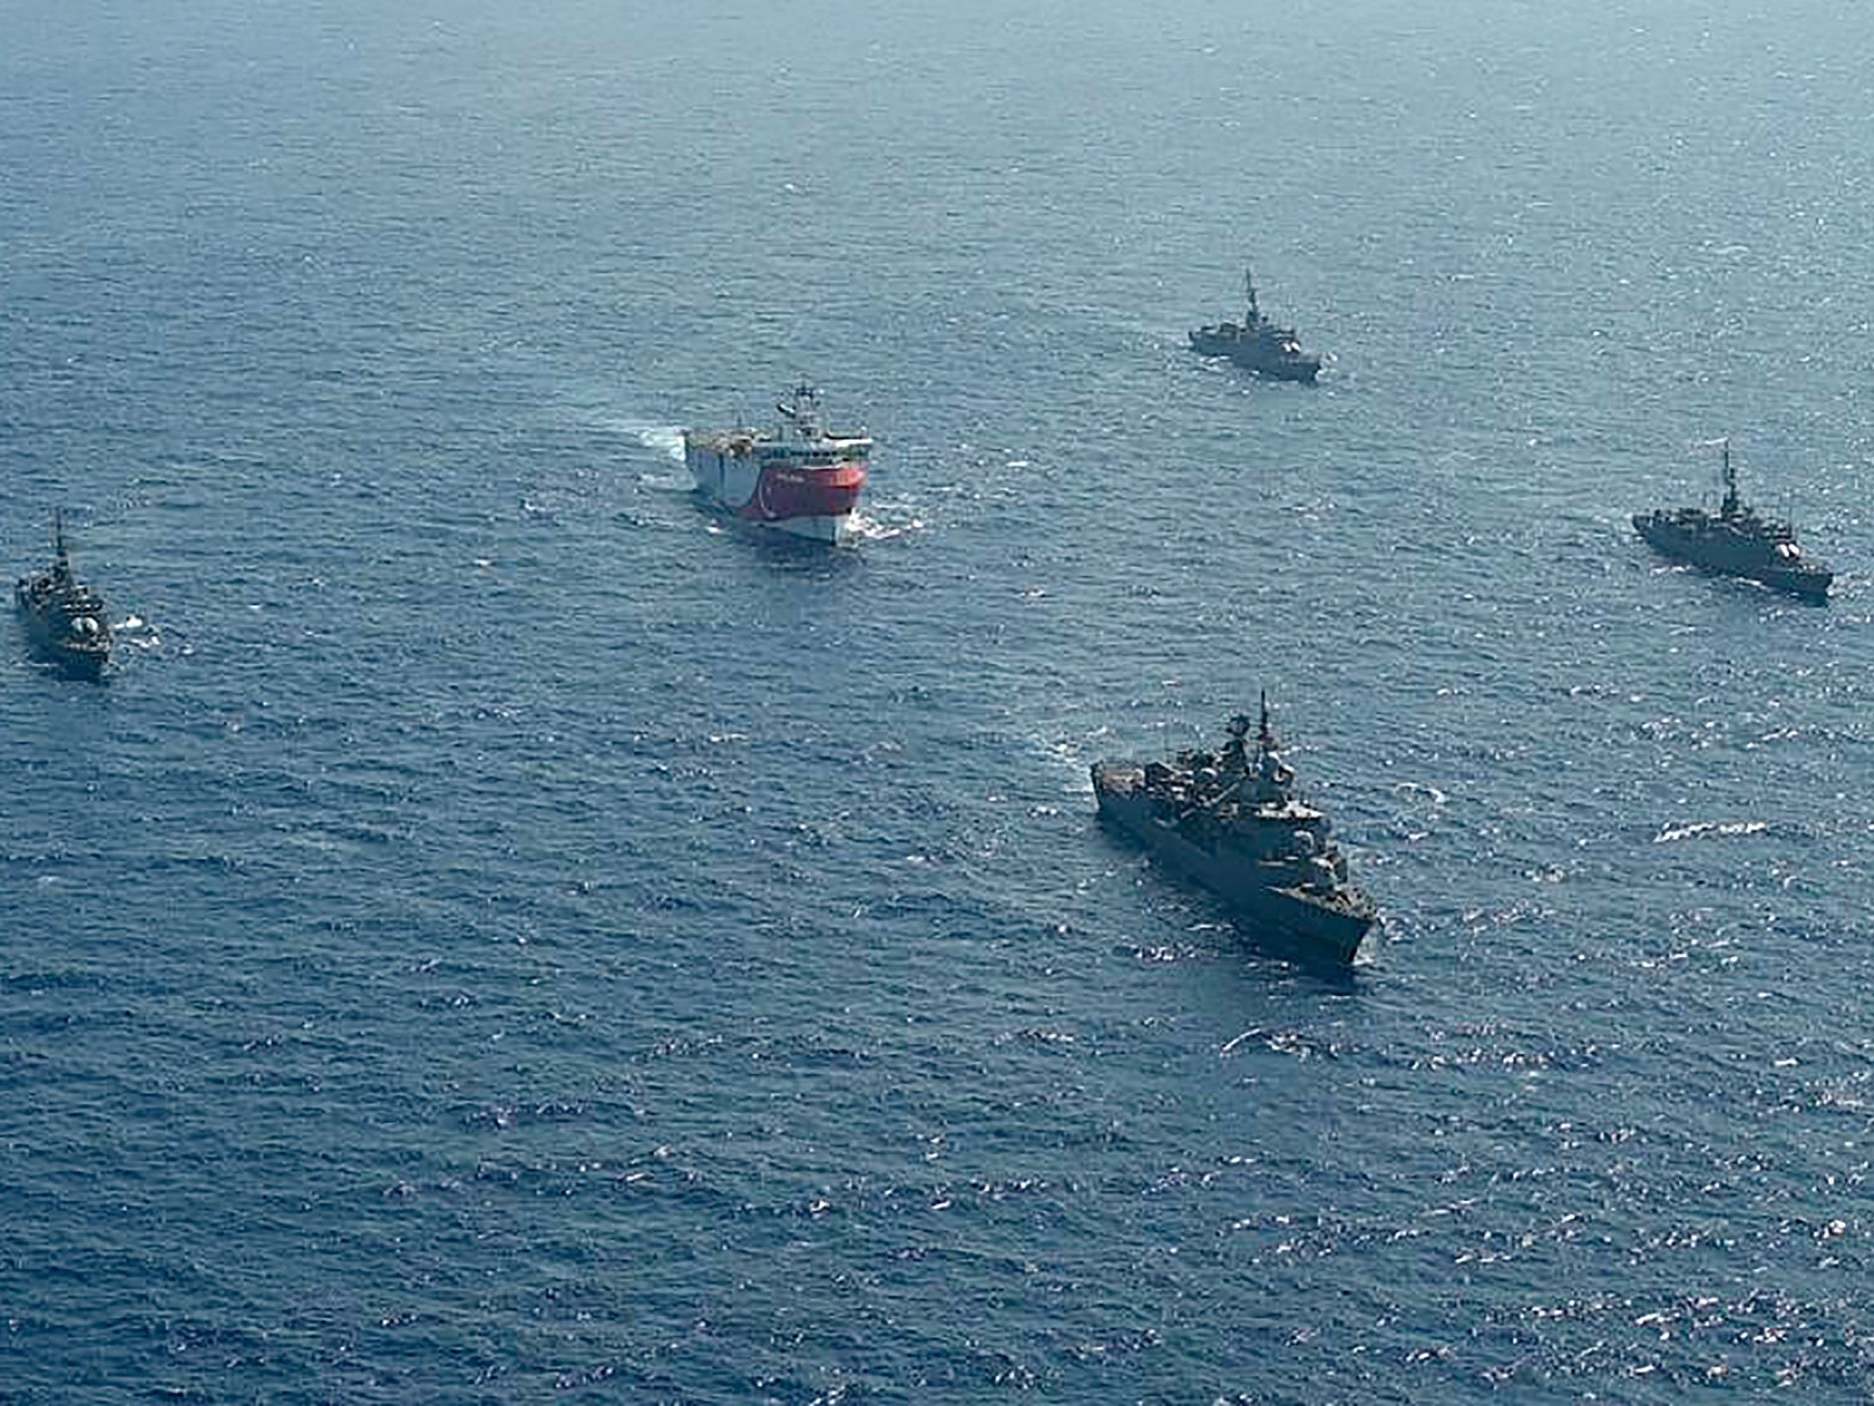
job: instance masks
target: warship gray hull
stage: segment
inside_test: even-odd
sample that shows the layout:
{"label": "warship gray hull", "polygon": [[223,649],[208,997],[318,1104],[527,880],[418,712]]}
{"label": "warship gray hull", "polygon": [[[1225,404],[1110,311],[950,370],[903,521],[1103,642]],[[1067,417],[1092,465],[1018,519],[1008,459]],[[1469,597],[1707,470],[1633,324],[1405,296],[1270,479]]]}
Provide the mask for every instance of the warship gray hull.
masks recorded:
{"label": "warship gray hull", "polygon": [[1310,354],[1293,355],[1269,348],[1255,335],[1243,335],[1241,330],[1229,324],[1216,328],[1205,327],[1188,333],[1192,350],[1205,357],[1226,358],[1264,378],[1314,385],[1322,364],[1319,358]]}
{"label": "warship gray hull", "polygon": [[1689,527],[1671,513],[1634,514],[1632,522],[1639,535],[1657,551],[1712,573],[1752,580],[1818,605],[1827,601],[1833,577],[1832,571],[1819,564],[1787,560],[1757,538],[1725,530],[1722,519],[1701,514]]}
{"label": "warship gray hull", "polygon": [[1363,898],[1312,892],[1297,885],[1291,865],[1262,861],[1235,851],[1207,848],[1186,837],[1143,785],[1143,773],[1139,768],[1101,763],[1093,767],[1092,778],[1101,820],[1140,843],[1154,859],[1202,885],[1244,916],[1297,943],[1305,955],[1334,964],[1351,964],[1377,914]]}

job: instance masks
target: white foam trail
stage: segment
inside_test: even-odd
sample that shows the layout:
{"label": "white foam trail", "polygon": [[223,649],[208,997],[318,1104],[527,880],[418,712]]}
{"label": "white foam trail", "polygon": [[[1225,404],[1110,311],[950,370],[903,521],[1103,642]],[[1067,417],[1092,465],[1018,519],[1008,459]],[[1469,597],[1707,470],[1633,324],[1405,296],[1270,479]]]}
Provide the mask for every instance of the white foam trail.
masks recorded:
{"label": "white foam trail", "polygon": [[684,458],[682,426],[659,423],[629,418],[602,420],[604,428],[634,437],[645,448],[658,452],[680,463]]}
{"label": "white foam trail", "polygon": [[[684,461],[683,427],[631,418],[616,418],[599,422],[606,429],[633,438],[643,447],[682,466]],[[679,474],[639,473],[639,482],[648,488],[673,492],[690,492],[697,486],[686,468]]]}
{"label": "white foam trail", "polygon": [[886,541],[922,530],[926,524],[920,519],[913,516],[900,523],[887,524],[856,510],[850,522],[850,532],[854,538],[865,541]]}
{"label": "white foam trail", "polygon": [[1699,822],[1677,827],[1663,829],[1655,838],[1654,843],[1666,843],[1706,834],[1722,836],[1748,835],[1760,833],[1767,829],[1767,821],[1735,821],[1731,822]]}
{"label": "white foam trail", "polygon": [[881,495],[869,497],[853,515],[850,526],[854,537],[866,541],[885,541],[925,531],[929,525],[918,513],[914,504],[907,500],[890,498]]}

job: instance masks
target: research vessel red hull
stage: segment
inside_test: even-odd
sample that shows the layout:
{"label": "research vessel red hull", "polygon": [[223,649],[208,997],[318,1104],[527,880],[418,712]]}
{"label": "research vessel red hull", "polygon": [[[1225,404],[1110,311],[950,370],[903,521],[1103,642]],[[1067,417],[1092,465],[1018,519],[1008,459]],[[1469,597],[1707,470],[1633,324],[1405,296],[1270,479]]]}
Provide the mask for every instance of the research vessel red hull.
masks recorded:
{"label": "research vessel red hull", "polygon": [[821,426],[817,392],[804,383],[776,407],[782,419],[774,429],[685,430],[685,461],[703,497],[744,520],[793,535],[838,544],[852,537],[857,505],[867,481],[873,440],[863,432],[836,433]]}

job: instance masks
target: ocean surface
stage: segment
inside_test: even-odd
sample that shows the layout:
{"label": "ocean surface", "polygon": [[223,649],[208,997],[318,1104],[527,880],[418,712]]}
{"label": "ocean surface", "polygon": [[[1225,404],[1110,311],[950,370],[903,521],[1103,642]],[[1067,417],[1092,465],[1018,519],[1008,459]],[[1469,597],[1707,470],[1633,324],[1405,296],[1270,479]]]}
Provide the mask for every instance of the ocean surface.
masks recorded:
{"label": "ocean surface", "polygon": [[[301,1402],[1867,1402],[1874,1379],[1874,713],[1874,94],[1867,8],[1832,3],[1071,4],[277,3],[6,0],[0,20],[0,542],[14,575],[43,564],[55,505],[123,635],[105,685],[53,677],[0,627],[0,1402]],[[1297,967],[1094,825],[1088,763],[1198,744],[1266,687],[1308,793],[1328,807],[1385,921],[1349,978]],[[807,551],[723,523],[692,499],[677,431],[757,415],[800,374],[881,442],[857,548]],[[1712,497],[1716,437],[1729,434],[1747,498],[1790,513],[1841,577],[1823,609],[1669,567],[1633,537],[1631,511]],[[1185,328],[1237,312],[1246,262],[1269,310],[1334,359],[1317,389],[1258,383],[1186,352]]]}

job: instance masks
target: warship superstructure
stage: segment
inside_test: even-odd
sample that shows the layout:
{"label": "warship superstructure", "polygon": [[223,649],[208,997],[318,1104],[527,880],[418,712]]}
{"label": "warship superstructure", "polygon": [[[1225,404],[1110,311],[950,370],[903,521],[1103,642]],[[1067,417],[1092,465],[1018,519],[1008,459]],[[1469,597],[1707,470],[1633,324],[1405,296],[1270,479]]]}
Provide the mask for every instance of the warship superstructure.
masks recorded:
{"label": "warship superstructure", "polygon": [[1227,742],[1220,751],[1186,750],[1169,762],[1094,764],[1092,779],[1101,818],[1141,842],[1153,857],[1216,893],[1244,915],[1301,944],[1306,954],[1339,963],[1351,963],[1376,916],[1375,906],[1350,883],[1346,861],[1332,837],[1328,816],[1295,796],[1293,770],[1282,758],[1272,733],[1265,694],[1253,754],[1249,749],[1250,718],[1240,714],[1229,721]]}
{"label": "warship superstructure", "polygon": [[863,432],[835,433],[821,425],[818,393],[804,382],[775,407],[782,419],[773,429],[685,430],[683,437],[686,464],[703,495],[741,519],[787,533],[830,543],[846,542],[852,534],[854,513],[867,479],[873,439]]}
{"label": "warship superstructure", "polygon": [[95,591],[78,581],[72,569],[60,514],[55,515],[54,561],[47,571],[16,581],[15,602],[35,651],[71,673],[90,678],[99,678],[110,657],[113,639],[104,603]]}
{"label": "warship superstructure", "polygon": [[1188,334],[1192,349],[1207,357],[1227,357],[1235,363],[1267,378],[1313,383],[1321,367],[1321,357],[1303,350],[1296,329],[1279,327],[1261,315],[1250,270],[1244,271],[1247,306],[1242,325],[1227,321],[1195,329]]}
{"label": "warship superstructure", "polygon": [[1654,510],[1631,518],[1635,529],[1655,550],[1716,573],[1750,579],[1816,603],[1825,602],[1834,576],[1827,564],[1805,557],[1791,524],[1766,518],[1753,507],[1741,503],[1728,438],[1720,441],[1723,499],[1716,514],[1698,506]]}

